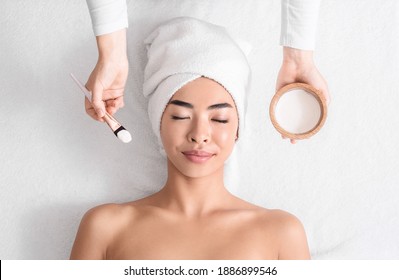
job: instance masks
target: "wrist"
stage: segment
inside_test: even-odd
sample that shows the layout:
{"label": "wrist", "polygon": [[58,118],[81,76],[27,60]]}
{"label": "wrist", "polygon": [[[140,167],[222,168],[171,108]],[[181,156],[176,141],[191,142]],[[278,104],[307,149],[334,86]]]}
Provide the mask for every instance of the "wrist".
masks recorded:
{"label": "wrist", "polygon": [[289,47],[283,47],[283,63],[292,65],[293,66],[300,68],[298,67],[305,67],[311,65],[313,65],[313,52],[314,51],[297,49]]}
{"label": "wrist", "polygon": [[122,29],[108,34],[101,35],[96,37],[97,44],[99,56],[99,61],[104,62],[114,62],[119,63],[127,60],[126,39],[126,29]]}

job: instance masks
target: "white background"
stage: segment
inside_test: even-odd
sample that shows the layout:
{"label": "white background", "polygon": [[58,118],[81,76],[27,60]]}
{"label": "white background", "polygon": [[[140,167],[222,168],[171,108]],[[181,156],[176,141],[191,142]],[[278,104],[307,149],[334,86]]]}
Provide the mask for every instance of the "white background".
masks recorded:
{"label": "white background", "polygon": [[226,171],[226,184],[232,192],[256,204],[269,208],[280,208],[295,214],[305,226],[313,259],[399,259],[399,150],[397,146],[399,142],[399,3],[394,0],[372,0],[322,1],[315,54],[316,63],[328,82],[332,98],[327,121],[322,130],[311,139],[292,145],[280,138],[268,119],[268,106],[274,92],[275,80],[283,57],[279,43],[280,21],[280,0],[222,0],[214,1],[128,0],[129,20],[128,35],[130,70],[126,93],[126,106],[116,116],[133,135],[131,144],[120,143],[106,125],[94,122],[84,113],[83,96],[68,75],[73,71],[82,81],[87,78],[98,57],[86,1],[42,1],[1,0],[0,8],[0,259],[67,259],[82,215],[89,209],[99,204],[134,200],[158,190],[164,182],[166,173],[164,160],[158,152],[146,112],[147,104],[141,93],[145,53],[142,41],[159,23],[177,16],[192,16],[225,26],[253,45],[249,58],[253,72],[252,89],[248,97],[248,111],[245,132]]}

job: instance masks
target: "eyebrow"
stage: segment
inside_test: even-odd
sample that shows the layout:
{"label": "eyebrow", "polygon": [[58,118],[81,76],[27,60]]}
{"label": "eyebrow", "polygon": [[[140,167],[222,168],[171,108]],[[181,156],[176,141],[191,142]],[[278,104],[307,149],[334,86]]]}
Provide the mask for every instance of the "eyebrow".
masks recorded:
{"label": "eyebrow", "polygon": [[[216,104],[211,105],[206,109],[210,110],[226,108],[233,108],[233,106],[231,104],[227,103],[218,103]],[[192,109],[195,107],[191,104],[180,100],[173,100],[168,103],[171,104],[184,107],[187,108]]]}

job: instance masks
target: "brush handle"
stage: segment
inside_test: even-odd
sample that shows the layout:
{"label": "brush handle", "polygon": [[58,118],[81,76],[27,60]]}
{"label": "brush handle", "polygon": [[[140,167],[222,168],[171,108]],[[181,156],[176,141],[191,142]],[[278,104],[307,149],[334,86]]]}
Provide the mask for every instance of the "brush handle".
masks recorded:
{"label": "brush handle", "polygon": [[87,90],[87,89],[83,84],[83,83],[78,80],[71,72],[70,75],[75,82],[84,94],[86,97],[90,102],[91,104],[92,100],[92,96],[91,92]]}
{"label": "brush handle", "polygon": [[104,120],[108,125],[111,129],[112,131],[116,131],[118,128],[122,126],[114,117],[107,112],[105,112],[105,114],[103,118]]}

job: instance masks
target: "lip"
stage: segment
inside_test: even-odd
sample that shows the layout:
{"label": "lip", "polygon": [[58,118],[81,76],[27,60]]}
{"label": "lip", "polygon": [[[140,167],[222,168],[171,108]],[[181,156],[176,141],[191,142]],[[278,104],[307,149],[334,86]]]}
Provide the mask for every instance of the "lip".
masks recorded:
{"label": "lip", "polygon": [[207,161],[212,158],[214,154],[205,151],[199,150],[190,150],[192,151],[188,151],[182,152],[185,157],[192,162],[197,163],[203,163]]}

